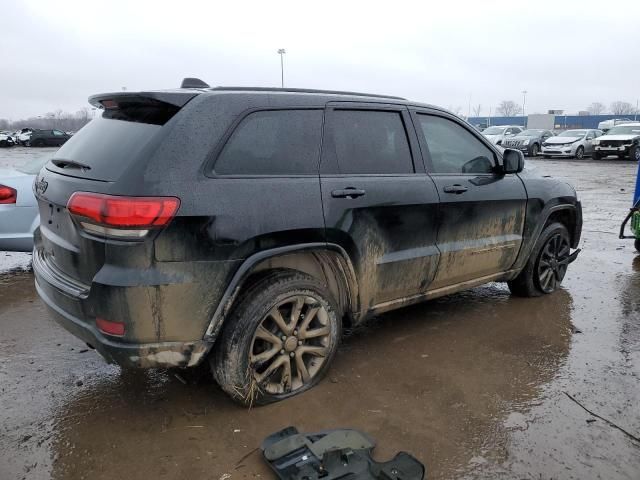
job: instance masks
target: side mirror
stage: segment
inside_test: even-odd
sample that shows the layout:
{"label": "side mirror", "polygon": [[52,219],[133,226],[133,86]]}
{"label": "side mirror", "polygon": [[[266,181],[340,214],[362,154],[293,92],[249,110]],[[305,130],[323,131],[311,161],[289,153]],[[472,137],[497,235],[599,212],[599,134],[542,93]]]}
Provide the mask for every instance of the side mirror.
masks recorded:
{"label": "side mirror", "polygon": [[520,150],[510,149],[506,148],[508,149],[504,149],[503,154],[502,173],[507,174],[518,173],[522,171],[524,167],[524,154]]}

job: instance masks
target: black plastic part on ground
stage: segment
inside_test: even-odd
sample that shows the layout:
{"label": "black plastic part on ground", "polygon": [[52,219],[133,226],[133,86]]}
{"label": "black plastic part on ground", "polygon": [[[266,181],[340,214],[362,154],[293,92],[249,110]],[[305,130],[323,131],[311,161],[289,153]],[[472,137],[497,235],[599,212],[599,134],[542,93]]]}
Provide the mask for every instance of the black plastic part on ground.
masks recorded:
{"label": "black plastic part on ground", "polygon": [[262,443],[261,448],[265,459],[281,480],[313,480],[320,479],[327,480],[347,478],[355,480],[422,480],[425,475],[425,468],[417,459],[405,452],[400,452],[391,461],[378,463],[371,459],[371,453],[375,445],[374,441],[365,434],[355,430],[344,429],[330,430],[308,434],[302,434],[294,427],[288,427],[267,437]]}

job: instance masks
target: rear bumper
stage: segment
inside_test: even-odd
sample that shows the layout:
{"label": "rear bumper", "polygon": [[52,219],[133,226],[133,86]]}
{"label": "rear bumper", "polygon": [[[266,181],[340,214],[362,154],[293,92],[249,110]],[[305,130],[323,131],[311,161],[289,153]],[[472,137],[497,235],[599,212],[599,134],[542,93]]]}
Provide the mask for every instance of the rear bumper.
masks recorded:
{"label": "rear bumper", "polygon": [[41,286],[36,274],[35,284],[39,295],[46,305],[53,318],[68,331],[93,347],[110,363],[115,363],[124,367],[141,368],[154,368],[189,367],[197,365],[204,359],[210,348],[210,344],[204,341],[186,342],[173,342],[134,344],[118,342],[107,337],[98,331],[96,327],[81,320],[64,311],[54,303],[45,291],[46,287]]}
{"label": "rear bumper", "polygon": [[[182,342],[141,343],[126,343],[101,333],[95,325],[95,319],[83,318],[75,315],[69,311],[82,312],[79,303],[80,299],[72,297],[59,290],[48,281],[47,273],[42,271],[42,265],[34,261],[35,286],[40,297],[47,307],[52,317],[64,328],[77,337],[96,349],[109,363],[115,363],[124,367],[137,368],[154,368],[189,367],[197,365],[205,358],[211,347],[211,343],[203,340]],[[60,302],[62,297],[66,298],[64,302]]]}

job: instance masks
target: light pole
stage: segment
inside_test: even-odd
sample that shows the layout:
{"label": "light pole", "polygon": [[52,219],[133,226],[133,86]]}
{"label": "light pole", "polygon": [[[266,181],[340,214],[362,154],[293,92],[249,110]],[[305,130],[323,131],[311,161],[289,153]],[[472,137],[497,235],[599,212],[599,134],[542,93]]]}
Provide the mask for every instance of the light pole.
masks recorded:
{"label": "light pole", "polygon": [[286,51],[284,48],[280,48],[277,52],[280,56],[281,62],[281,88],[284,88],[284,76],[283,57],[285,53],[286,55]]}
{"label": "light pole", "polygon": [[523,113],[523,126],[526,127],[526,117],[525,112],[526,98],[526,94],[529,93],[525,90],[524,89],[521,93],[523,94],[522,115]]}

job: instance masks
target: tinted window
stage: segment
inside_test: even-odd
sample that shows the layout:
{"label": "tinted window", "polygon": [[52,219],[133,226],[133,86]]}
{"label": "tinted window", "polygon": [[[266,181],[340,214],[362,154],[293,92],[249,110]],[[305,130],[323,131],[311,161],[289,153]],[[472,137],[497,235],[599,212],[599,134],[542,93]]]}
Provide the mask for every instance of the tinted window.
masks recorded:
{"label": "tinted window", "polygon": [[491,173],[494,162],[494,156],[492,151],[468,131],[456,123],[441,117],[426,115],[418,115],[419,123],[428,147],[434,173]]}
{"label": "tinted window", "polygon": [[260,111],[248,115],[235,130],[225,146],[215,165],[215,172],[221,174],[266,175],[308,174],[317,173],[323,112],[319,110],[282,110],[280,111]]}
{"label": "tinted window", "polygon": [[340,172],[358,174],[391,174],[414,173],[413,164],[404,124],[400,113],[396,112],[357,110],[335,110],[332,117],[332,130],[334,147]]}

